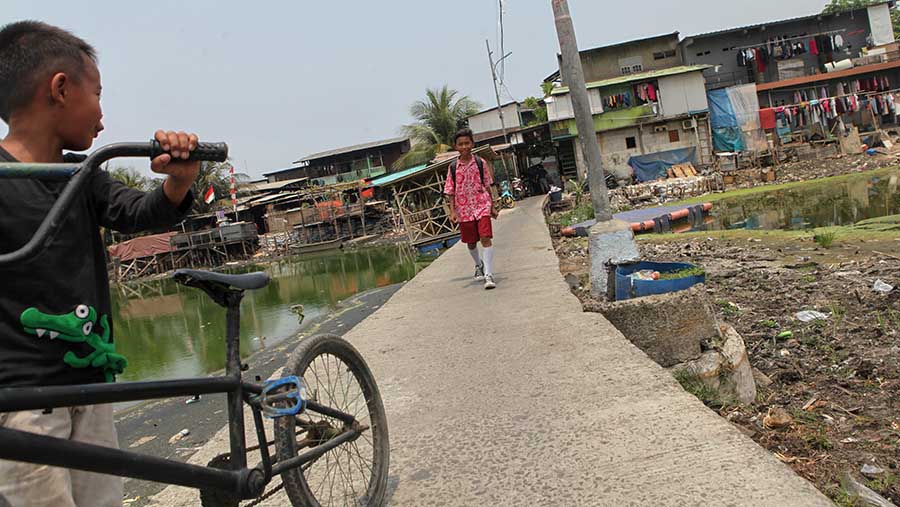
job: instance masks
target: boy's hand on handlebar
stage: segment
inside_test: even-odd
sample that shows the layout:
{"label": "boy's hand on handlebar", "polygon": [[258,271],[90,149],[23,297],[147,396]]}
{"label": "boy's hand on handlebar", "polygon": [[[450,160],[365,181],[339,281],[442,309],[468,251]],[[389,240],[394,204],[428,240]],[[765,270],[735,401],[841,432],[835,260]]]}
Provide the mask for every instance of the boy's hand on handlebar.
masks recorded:
{"label": "boy's hand on handlebar", "polygon": [[161,174],[165,174],[178,179],[190,179],[192,183],[199,171],[199,162],[187,162],[190,152],[197,148],[199,141],[197,135],[180,132],[158,130],[153,136],[168,153],[157,156],[151,163],[151,171]]}
{"label": "boy's hand on handlebar", "polygon": [[199,174],[200,161],[187,161],[190,154],[198,145],[199,141],[197,135],[180,132],[158,130],[154,136],[164,150],[168,152],[153,159],[151,163],[151,170],[156,173],[169,175],[163,186],[165,194],[173,204],[177,206],[181,204]]}

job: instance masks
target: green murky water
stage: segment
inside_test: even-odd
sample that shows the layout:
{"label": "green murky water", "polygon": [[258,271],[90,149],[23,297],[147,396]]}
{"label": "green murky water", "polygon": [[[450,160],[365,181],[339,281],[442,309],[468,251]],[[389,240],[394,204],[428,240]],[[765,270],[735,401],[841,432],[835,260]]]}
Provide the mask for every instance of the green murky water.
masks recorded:
{"label": "green murky water", "polygon": [[[246,355],[291,336],[300,329],[299,317],[290,307],[303,304],[306,321],[330,312],[342,300],[364,291],[407,281],[427,265],[430,259],[417,258],[413,250],[406,246],[392,246],[355,251],[297,257],[271,264],[240,268],[240,272],[266,270],[273,280],[266,288],[246,292],[242,306],[241,353]],[[144,380],[199,376],[224,368],[225,357],[225,311],[197,289],[186,288],[168,279],[112,288],[114,321],[117,349],[129,359],[129,366],[119,380]]]}
{"label": "green murky water", "polygon": [[838,181],[811,182],[789,188],[723,199],[716,202],[703,230],[749,229],[784,230],[811,229],[819,227],[850,225],[861,221],[900,213],[900,170],[879,171],[877,175],[860,174]]}

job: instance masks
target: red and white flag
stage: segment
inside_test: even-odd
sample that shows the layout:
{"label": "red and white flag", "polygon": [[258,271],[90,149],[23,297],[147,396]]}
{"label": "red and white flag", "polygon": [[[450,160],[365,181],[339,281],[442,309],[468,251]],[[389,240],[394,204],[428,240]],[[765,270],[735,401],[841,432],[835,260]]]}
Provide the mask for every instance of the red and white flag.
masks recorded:
{"label": "red and white flag", "polygon": [[206,204],[210,204],[215,201],[216,198],[214,189],[212,185],[210,185],[204,196],[204,201]]}

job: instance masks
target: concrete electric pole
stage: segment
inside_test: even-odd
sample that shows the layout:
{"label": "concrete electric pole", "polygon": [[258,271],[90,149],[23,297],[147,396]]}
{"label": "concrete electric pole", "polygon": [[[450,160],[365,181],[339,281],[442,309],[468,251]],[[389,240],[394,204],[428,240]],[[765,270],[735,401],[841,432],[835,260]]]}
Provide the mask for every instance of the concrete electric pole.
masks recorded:
{"label": "concrete electric pole", "polygon": [[613,219],[603,170],[600,150],[594,127],[594,123],[573,24],[567,0],[551,0],[561,53],[561,74],[569,89],[579,136],[588,170],[591,197],[597,223],[590,231],[589,250],[591,261],[591,290],[596,297],[610,294],[609,269],[611,265],[638,261],[639,256],[629,224]]}
{"label": "concrete electric pole", "polygon": [[573,107],[579,136],[588,168],[588,178],[595,215],[598,221],[608,221],[612,219],[599,146],[595,132],[593,118],[572,20],[566,0],[552,0],[556,26],[562,58],[561,73],[568,88]]}

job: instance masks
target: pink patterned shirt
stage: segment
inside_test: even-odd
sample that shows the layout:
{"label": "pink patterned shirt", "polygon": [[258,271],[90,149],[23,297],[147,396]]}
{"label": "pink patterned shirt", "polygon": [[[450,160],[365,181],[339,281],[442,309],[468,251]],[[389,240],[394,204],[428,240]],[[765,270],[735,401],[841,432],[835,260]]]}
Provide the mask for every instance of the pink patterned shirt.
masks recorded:
{"label": "pink patterned shirt", "polygon": [[483,161],[484,169],[484,186],[481,182],[479,170],[474,155],[468,163],[457,161],[456,182],[452,181],[452,173],[448,167],[444,193],[453,196],[459,222],[466,222],[475,221],[491,215],[492,199],[489,189],[493,183],[492,172],[487,161]]}

